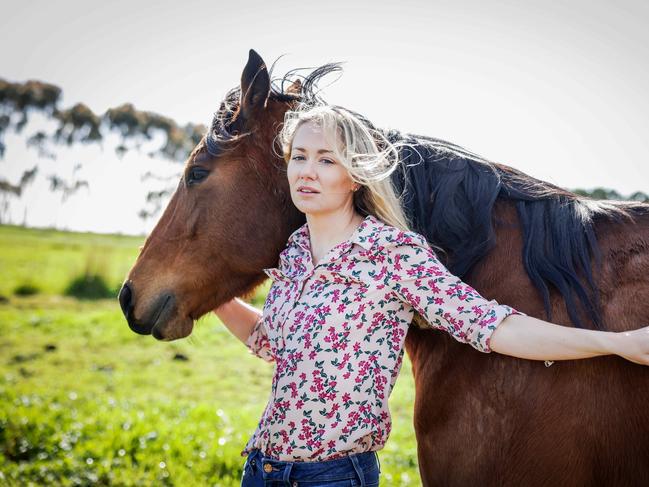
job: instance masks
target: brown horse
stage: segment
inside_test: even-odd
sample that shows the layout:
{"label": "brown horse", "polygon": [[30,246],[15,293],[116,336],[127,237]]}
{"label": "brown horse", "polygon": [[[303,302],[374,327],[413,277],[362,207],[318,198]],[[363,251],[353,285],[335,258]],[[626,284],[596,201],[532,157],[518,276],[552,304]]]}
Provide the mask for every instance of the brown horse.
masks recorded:
{"label": "brown horse", "polygon": [[[446,266],[487,297],[559,324],[620,331],[636,328],[649,322],[649,204],[593,202],[505,166],[492,163],[446,141],[389,131],[389,139],[409,142],[411,149],[403,149],[401,169],[393,174],[394,187],[404,194],[404,208],[415,229],[442,250]],[[614,357],[559,362],[548,368],[542,363],[495,354],[483,354],[441,332],[411,326],[405,345],[412,364],[416,387],[414,419],[421,479],[425,485],[649,485],[649,369]],[[285,168],[274,139],[285,112],[299,100],[314,102],[314,85],[323,74],[339,68],[332,63],[299,80],[293,71],[280,84],[272,79],[261,58],[252,50],[239,86],[227,94],[206,136],[191,153],[177,188],[124,283],[119,300],[131,329],[167,341],[190,335],[195,320],[235,296],[249,295],[266,278],[261,269],[275,266],[290,233],[306,221],[290,200]],[[284,81],[296,80],[284,89]]]}

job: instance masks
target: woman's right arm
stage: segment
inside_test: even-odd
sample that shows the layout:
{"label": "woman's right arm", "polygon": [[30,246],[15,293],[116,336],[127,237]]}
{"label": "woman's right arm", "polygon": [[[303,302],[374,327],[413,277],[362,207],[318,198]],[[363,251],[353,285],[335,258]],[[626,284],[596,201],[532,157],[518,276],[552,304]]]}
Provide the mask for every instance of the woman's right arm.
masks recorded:
{"label": "woman's right arm", "polygon": [[224,324],[229,331],[242,342],[244,343],[253,354],[269,362],[273,362],[275,360],[268,336],[266,328],[263,321],[263,313],[253,306],[244,302],[237,297],[213,310],[214,312]]}
{"label": "woman's right arm", "polygon": [[234,298],[213,310],[214,312],[232,334],[245,344],[250,336],[256,323],[258,322],[262,315],[261,311],[238,298]]}

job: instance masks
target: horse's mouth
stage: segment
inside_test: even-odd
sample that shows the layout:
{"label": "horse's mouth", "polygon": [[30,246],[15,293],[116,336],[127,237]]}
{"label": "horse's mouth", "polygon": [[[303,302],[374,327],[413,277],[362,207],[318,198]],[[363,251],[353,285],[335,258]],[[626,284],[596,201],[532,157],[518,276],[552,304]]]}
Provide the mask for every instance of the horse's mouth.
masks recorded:
{"label": "horse's mouth", "polygon": [[151,332],[152,336],[158,340],[168,340],[172,339],[165,333],[169,321],[174,308],[171,295],[168,295],[165,299],[163,303],[158,309],[157,313],[152,322]]}

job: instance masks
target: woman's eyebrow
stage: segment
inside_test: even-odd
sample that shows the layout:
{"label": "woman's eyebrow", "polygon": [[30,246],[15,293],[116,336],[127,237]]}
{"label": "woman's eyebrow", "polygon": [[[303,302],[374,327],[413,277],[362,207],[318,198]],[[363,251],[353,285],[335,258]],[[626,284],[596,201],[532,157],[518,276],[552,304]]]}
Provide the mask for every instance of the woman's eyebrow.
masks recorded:
{"label": "woman's eyebrow", "polygon": [[[332,153],[334,152],[328,149],[320,149],[316,152],[319,154],[326,153]],[[303,152],[307,152],[306,149],[299,147],[293,147],[293,150],[295,150]]]}

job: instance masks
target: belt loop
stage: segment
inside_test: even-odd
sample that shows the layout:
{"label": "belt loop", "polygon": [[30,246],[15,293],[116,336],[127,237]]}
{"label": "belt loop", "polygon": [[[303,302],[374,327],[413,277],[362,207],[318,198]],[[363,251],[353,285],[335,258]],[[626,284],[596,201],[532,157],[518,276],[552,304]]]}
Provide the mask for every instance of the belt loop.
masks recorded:
{"label": "belt loop", "polygon": [[366,482],[365,480],[363,471],[359,463],[357,456],[357,454],[350,454],[348,457],[351,461],[358,476],[361,483],[361,487],[365,487],[366,486]]}
{"label": "belt loop", "polygon": [[289,480],[290,474],[293,464],[293,462],[287,462],[285,465],[285,469],[283,473],[283,480],[285,484],[287,487],[291,487],[291,484]]}

